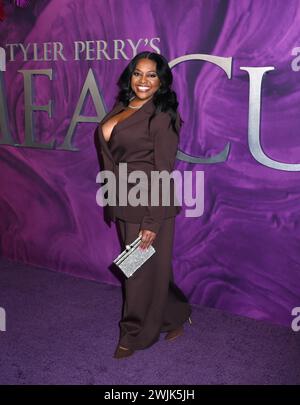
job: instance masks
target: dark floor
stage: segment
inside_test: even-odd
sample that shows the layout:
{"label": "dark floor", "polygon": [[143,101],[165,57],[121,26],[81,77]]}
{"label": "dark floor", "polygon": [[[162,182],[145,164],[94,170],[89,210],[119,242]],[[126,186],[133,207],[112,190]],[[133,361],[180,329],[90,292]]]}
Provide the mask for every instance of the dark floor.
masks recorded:
{"label": "dark floor", "polygon": [[5,259],[0,259],[0,306],[6,310],[6,332],[0,332],[0,384],[150,384],[286,384],[300,384],[300,332],[295,333],[291,329],[241,317],[210,308],[194,307],[192,316],[194,324],[185,326],[185,334],[173,342],[165,342],[162,336],[160,341],[149,349],[137,352],[128,359],[116,360],[112,357],[118,337],[118,324],[121,305],[121,292],[120,288],[81,279],[43,269],[10,262]]}

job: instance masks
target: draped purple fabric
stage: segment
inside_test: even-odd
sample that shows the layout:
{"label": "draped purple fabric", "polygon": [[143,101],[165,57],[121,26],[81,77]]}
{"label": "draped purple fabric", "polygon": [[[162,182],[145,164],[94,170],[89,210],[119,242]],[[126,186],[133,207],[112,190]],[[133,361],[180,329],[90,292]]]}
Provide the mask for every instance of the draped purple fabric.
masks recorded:
{"label": "draped purple fabric", "polygon": [[[138,52],[149,50],[163,54],[169,61],[188,54],[207,54],[234,58],[232,77],[229,81],[224,72],[211,64],[197,61],[182,62],[173,69],[175,89],[179,99],[179,110],[184,121],[181,133],[180,149],[192,155],[209,157],[218,154],[230,141],[230,152],[226,162],[211,164],[192,164],[177,160],[177,170],[203,170],[205,175],[205,213],[199,218],[185,218],[184,211],[177,217],[173,264],[177,282],[193,303],[218,308],[253,318],[286,325],[290,325],[292,308],[300,304],[300,173],[271,169],[257,162],[250,153],[248,143],[248,107],[249,80],[246,71],[239,70],[241,66],[274,66],[275,70],[269,73],[263,81],[261,129],[263,150],[273,159],[288,163],[300,163],[300,72],[292,71],[292,49],[300,45],[299,29],[300,5],[298,1],[285,2],[273,0],[258,1],[178,0],[117,1],[101,0],[30,1],[26,8],[16,9],[6,1],[6,20],[0,23],[0,46],[6,48],[6,44],[63,43],[65,60],[47,61],[33,61],[33,47],[26,62],[20,47],[15,47],[14,60],[8,59],[3,78],[8,109],[10,130],[15,143],[24,143],[24,87],[22,69],[53,69],[53,80],[43,76],[34,78],[35,93],[34,104],[44,105],[53,100],[52,119],[44,112],[35,112],[35,130],[39,142],[49,143],[55,138],[57,146],[63,144],[88,71],[92,69],[107,110],[112,108],[117,91],[116,81],[129,60]],[[76,127],[73,143],[80,151],[46,150],[0,145],[0,215],[1,255],[14,260],[39,265],[81,277],[113,284],[119,282],[108,268],[120,250],[115,229],[103,222],[103,209],[96,204],[96,178],[99,168],[93,135],[96,124],[80,123]],[[99,60],[87,60],[83,54],[75,61],[74,41],[102,41],[108,43]],[[93,100],[89,96],[82,115],[96,116]]]}

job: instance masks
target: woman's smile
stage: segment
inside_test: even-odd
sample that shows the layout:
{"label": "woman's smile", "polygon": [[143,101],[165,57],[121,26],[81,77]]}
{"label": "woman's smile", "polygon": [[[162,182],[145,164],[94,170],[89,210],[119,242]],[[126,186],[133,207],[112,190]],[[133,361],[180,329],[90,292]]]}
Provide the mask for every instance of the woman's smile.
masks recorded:
{"label": "woman's smile", "polygon": [[137,86],[137,89],[142,92],[146,92],[150,90],[150,87],[148,86]]}

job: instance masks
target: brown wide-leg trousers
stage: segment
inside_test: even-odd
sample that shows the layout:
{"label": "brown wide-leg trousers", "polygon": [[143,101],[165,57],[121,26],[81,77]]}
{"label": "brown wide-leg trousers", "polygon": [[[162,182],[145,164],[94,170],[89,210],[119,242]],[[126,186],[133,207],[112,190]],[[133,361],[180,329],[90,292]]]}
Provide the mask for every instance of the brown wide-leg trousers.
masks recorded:
{"label": "brown wide-leg trousers", "polygon": [[[191,313],[191,308],[185,296],[173,281],[172,256],[174,234],[175,216],[164,220],[161,225],[158,233],[152,244],[156,251],[130,278],[125,280],[125,293],[122,319],[120,322],[120,337],[119,344],[133,350],[144,349],[155,343],[159,338],[161,332],[167,332],[175,329],[181,325],[187,320]],[[118,218],[116,223],[120,231],[122,248],[137,238],[140,230],[140,224],[126,222]]]}

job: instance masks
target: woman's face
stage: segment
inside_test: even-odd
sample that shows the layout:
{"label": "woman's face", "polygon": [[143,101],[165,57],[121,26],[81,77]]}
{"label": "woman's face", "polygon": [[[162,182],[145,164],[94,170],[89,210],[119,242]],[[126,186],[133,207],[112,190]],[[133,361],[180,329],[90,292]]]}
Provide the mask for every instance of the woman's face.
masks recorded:
{"label": "woman's face", "polygon": [[156,62],[148,59],[140,59],[137,64],[132,74],[131,81],[131,87],[135,94],[137,98],[144,101],[150,99],[158,89],[160,85],[160,81],[156,72]]}

